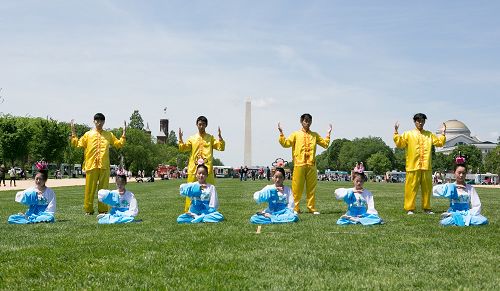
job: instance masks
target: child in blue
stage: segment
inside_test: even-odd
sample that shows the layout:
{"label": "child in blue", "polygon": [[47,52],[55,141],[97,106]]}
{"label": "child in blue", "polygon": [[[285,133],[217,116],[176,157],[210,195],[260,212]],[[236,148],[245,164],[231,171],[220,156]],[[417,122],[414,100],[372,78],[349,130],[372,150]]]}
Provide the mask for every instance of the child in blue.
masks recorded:
{"label": "child in blue", "polygon": [[180,185],[180,196],[189,197],[191,201],[188,212],[180,215],[177,219],[177,223],[199,223],[203,222],[210,223],[216,223],[224,220],[224,216],[219,212],[217,211],[219,204],[216,190],[214,186],[205,182],[208,175],[208,168],[203,164],[197,165],[196,174],[197,182],[186,183]]}
{"label": "child in blue", "polygon": [[54,191],[45,185],[48,175],[47,164],[44,162],[38,162],[36,165],[38,171],[35,177],[35,187],[29,188],[23,191],[17,192],[15,199],[15,201],[23,204],[29,206],[27,213],[22,213],[11,215],[8,219],[9,224],[28,224],[44,222],[55,222],[56,200]]}
{"label": "child in blue", "polygon": [[342,199],[348,205],[348,209],[346,213],[338,219],[337,224],[341,225],[354,224],[371,225],[378,224],[382,224],[383,222],[375,208],[373,196],[371,192],[363,188],[363,185],[366,178],[363,173],[353,172],[353,178],[354,188],[340,188],[335,190],[336,199]]}
{"label": "child in blue", "polygon": [[473,186],[465,183],[465,179],[467,171],[464,158],[460,156],[456,158],[455,174],[456,182],[437,185],[433,187],[433,196],[450,199],[450,206],[447,212],[443,213],[442,216],[441,225],[447,226],[451,225],[462,226],[471,226],[488,224],[488,219],[480,214],[481,208],[481,203],[478,195]]}
{"label": "child in blue", "polygon": [[99,214],[97,217],[99,224],[117,224],[133,222],[139,211],[138,208],[137,201],[133,193],[125,189],[125,185],[127,184],[127,176],[123,173],[117,173],[116,180],[117,189],[112,191],[102,189],[98,191],[98,197],[99,201],[109,205],[112,207],[108,214]]}
{"label": "child in blue", "polygon": [[275,172],[272,178],[273,178],[274,184],[265,186],[263,189],[254,193],[254,200],[258,203],[268,203],[268,207],[254,215],[250,218],[250,222],[256,224],[264,224],[287,223],[298,221],[298,215],[293,211],[294,203],[293,195],[290,187],[284,186],[283,183],[285,176],[285,172],[283,168],[278,167]]}

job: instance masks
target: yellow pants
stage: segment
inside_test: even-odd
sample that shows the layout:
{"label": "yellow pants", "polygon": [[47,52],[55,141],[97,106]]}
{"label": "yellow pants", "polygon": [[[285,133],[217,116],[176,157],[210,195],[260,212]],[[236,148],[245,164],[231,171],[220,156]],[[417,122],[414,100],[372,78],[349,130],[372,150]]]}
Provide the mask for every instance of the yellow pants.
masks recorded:
{"label": "yellow pants", "polygon": [[294,168],[292,180],[292,190],[294,197],[295,211],[299,212],[300,210],[299,204],[301,199],[305,183],[306,189],[306,194],[307,208],[309,212],[316,212],[315,203],[315,193],[317,182],[317,170],[316,166],[295,166]]}
{"label": "yellow pants", "polygon": [[[207,176],[206,181],[209,185],[210,184],[214,185],[215,181],[215,178],[213,172]],[[188,174],[187,182],[189,183],[198,181],[197,180],[196,175],[194,175]],[[188,213],[189,209],[191,201],[187,196],[186,198],[184,211]]]}
{"label": "yellow pants", "polygon": [[405,211],[414,211],[416,207],[416,197],[419,186],[420,186],[422,195],[422,206],[423,210],[431,210],[430,198],[432,191],[432,174],[430,170],[418,170],[414,171],[408,171],[406,174],[405,190],[404,201],[404,207]]}
{"label": "yellow pants", "polygon": [[[84,202],[84,208],[85,212],[90,213],[94,213],[93,204],[95,194],[98,190],[103,189],[109,189],[109,185],[110,169],[93,169],[86,172],[86,180]],[[98,212],[103,213],[108,211],[108,206],[103,203],[98,201]]]}

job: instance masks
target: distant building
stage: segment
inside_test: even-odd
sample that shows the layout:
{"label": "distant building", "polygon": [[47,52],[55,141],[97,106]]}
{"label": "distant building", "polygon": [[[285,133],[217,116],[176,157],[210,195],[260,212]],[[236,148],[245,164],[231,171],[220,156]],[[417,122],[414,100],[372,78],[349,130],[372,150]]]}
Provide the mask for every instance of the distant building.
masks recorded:
{"label": "distant building", "polygon": [[[497,144],[487,141],[482,141],[475,136],[471,136],[471,132],[467,126],[463,122],[456,120],[449,120],[445,122],[446,126],[446,141],[445,145],[441,148],[436,148],[436,152],[440,152],[445,154],[449,154],[459,145],[473,145],[480,149],[484,157],[487,153],[495,148]],[[440,135],[441,131],[439,128],[436,133]]]}
{"label": "distant building", "polygon": [[157,137],[157,143],[160,144],[166,144],[167,142],[168,135],[169,121],[168,119],[160,119],[160,131],[156,137]]}

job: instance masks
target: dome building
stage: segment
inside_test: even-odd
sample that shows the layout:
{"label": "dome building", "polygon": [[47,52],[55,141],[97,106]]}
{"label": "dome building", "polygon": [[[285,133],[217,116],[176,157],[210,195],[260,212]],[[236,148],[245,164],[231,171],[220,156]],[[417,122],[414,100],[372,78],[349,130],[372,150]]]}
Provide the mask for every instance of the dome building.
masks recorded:
{"label": "dome building", "polygon": [[[497,144],[487,141],[482,141],[475,136],[471,136],[471,132],[467,126],[462,122],[458,120],[449,120],[445,122],[446,126],[446,141],[445,145],[441,148],[436,148],[436,152],[440,152],[446,154],[450,153],[459,145],[473,145],[480,149],[484,157],[486,154],[497,146]],[[440,134],[442,130],[438,129],[435,134]]]}

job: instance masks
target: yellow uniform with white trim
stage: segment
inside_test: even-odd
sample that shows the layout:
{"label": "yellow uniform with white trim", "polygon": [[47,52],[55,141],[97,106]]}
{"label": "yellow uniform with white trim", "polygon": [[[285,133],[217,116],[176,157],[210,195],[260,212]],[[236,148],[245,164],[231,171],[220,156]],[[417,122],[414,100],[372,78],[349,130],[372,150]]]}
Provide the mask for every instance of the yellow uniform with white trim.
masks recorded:
{"label": "yellow uniform with white trim", "polygon": [[[189,137],[185,143],[178,142],[179,152],[186,152],[191,151],[188,166],[188,175],[187,182],[197,182],[196,173],[197,163],[199,159],[203,159],[208,169],[208,174],[206,182],[213,185],[215,184],[215,179],[213,171],[213,150],[224,151],[225,149],[225,141],[223,140],[216,139],[210,134],[206,133],[202,136],[198,133]],[[185,208],[185,212],[189,211],[190,199],[186,197]]]}
{"label": "yellow uniform with white trim", "polygon": [[432,146],[441,147],[445,144],[447,138],[443,135],[438,137],[430,131],[414,129],[405,132],[401,135],[395,133],[393,138],[397,148],[402,148],[406,149],[406,180],[405,185],[404,208],[407,211],[415,211],[415,199],[419,186],[421,187],[422,199],[422,208],[425,210],[431,210],[430,198],[432,191]]}
{"label": "yellow uniform with white trim", "polygon": [[[83,169],[86,174],[86,180],[84,202],[84,210],[88,213],[93,213],[93,206],[94,194],[101,189],[108,189],[109,187],[110,168],[109,151],[109,147],[121,148],[125,142],[125,137],[123,136],[118,140],[113,133],[102,130],[93,129],[93,130],[88,131],[79,139],[75,135],[71,139],[72,146],[80,148],[84,148],[84,164]],[[108,208],[106,204],[98,202],[98,210],[100,213],[107,212]]]}
{"label": "yellow uniform with white trim", "polygon": [[285,148],[292,147],[292,152],[294,167],[292,181],[292,190],[294,197],[294,210],[298,212],[301,210],[299,206],[305,183],[306,191],[307,208],[309,212],[315,212],[315,191],[317,183],[316,152],[316,144],[326,149],[329,145],[330,141],[330,136],[327,136],[324,140],[317,132],[307,131],[302,130],[293,132],[287,139],[283,134],[280,134],[279,143]]}

